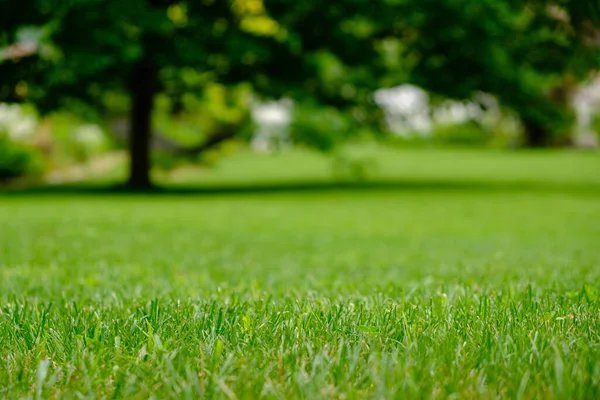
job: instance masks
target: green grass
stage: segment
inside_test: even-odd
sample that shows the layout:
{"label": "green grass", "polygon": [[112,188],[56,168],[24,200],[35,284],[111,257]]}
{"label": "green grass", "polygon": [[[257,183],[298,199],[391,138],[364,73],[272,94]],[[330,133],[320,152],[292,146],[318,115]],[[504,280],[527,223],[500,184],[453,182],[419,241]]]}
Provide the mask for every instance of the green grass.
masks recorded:
{"label": "green grass", "polygon": [[[501,153],[417,151],[381,151],[377,184],[332,185],[326,175],[326,163],[317,157],[294,153],[283,157],[235,156],[214,171],[187,177],[187,182],[201,182],[204,191],[154,196],[47,192],[21,192],[0,196],[0,398],[315,398],[599,398],[600,394],[600,160],[599,153]],[[253,181],[265,186],[256,192],[245,186]],[[293,183],[281,187],[287,170]]]}

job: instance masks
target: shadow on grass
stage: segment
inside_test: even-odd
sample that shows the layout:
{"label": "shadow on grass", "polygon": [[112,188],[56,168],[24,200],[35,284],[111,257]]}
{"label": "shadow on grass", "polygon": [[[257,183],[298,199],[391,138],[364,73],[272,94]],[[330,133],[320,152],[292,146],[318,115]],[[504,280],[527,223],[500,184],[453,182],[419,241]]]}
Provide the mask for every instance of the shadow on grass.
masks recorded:
{"label": "shadow on grass", "polygon": [[248,195],[291,194],[314,193],[389,192],[419,192],[512,193],[566,194],[600,196],[600,184],[564,183],[533,181],[494,181],[456,180],[447,179],[443,180],[401,180],[350,182],[304,181],[275,182],[271,183],[257,182],[233,183],[225,185],[171,186],[156,187],[148,190],[132,190],[122,186],[103,186],[96,184],[68,184],[39,186],[16,189],[4,189],[0,186],[0,197],[12,197],[25,196],[29,197],[48,196],[114,196],[129,195],[152,196],[179,196]]}

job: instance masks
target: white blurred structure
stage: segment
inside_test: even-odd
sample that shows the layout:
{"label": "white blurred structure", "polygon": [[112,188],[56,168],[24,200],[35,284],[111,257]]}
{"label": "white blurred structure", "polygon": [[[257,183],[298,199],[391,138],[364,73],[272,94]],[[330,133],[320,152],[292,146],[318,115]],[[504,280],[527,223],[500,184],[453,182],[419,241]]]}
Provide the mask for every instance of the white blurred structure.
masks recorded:
{"label": "white blurred structure", "polygon": [[387,125],[391,131],[400,135],[405,136],[415,134],[428,135],[431,133],[432,125],[428,94],[423,90],[415,86],[406,84],[396,87],[377,90],[374,94],[375,101],[384,111]]}
{"label": "white blurred structure", "polygon": [[278,101],[273,101],[265,103],[253,102],[251,109],[252,117],[257,125],[257,129],[251,142],[252,147],[255,151],[268,152],[290,146],[291,142],[289,131],[289,127],[292,120],[292,112],[293,102],[289,99],[282,99]]}
{"label": "white blurred structure", "polygon": [[[471,120],[475,120],[490,127],[505,122],[498,103],[494,97],[488,94],[479,93],[472,102],[445,101],[437,107],[431,106],[427,92],[416,86],[407,84],[396,87],[380,89],[374,93],[375,102],[384,110],[389,130],[401,136],[419,135],[424,136],[431,135],[435,126],[459,124]],[[254,101],[251,108],[252,116],[257,126],[251,144],[254,150],[264,152],[287,147],[292,144],[289,129],[292,119],[293,101],[288,98],[264,103]],[[572,105],[576,115],[577,123],[573,139],[576,145],[582,147],[598,147],[600,132],[594,132],[594,118],[600,118],[600,74],[595,79],[580,87],[573,96]],[[39,124],[35,117],[24,112],[21,106],[0,103],[0,133],[7,133],[11,139],[23,141],[32,138],[35,134]],[[102,140],[102,131],[97,125],[86,125],[77,129],[75,133],[78,141],[94,145]],[[118,127],[114,125],[114,131],[122,131],[125,138],[128,125],[121,123]],[[511,129],[518,129],[515,122]]]}
{"label": "white blurred structure", "polygon": [[[412,85],[403,85],[398,87],[382,89],[375,92],[374,97],[378,105],[384,110],[388,127],[392,132],[402,136],[420,135],[427,136],[431,134],[434,126],[460,124],[470,120],[474,120],[488,126],[497,126],[501,123],[510,123],[512,129],[519,129],[515,121],[506,121],[501,112],[498,102],[493,96],[483,93],[478,94],[472,102],[461,102],[449,100],[436,107],[430,105],[428,95],[424,90]],[[589,83],[579,88],[574,95],[572,105],[576,114],[577,122],[574,137],[575,144],[582,147],[598,147],[600,132],[595,132],[593,124],[594,118],[600,118],[600,75]]]}
{"label": "white blurred structure", "polygon": [[0,103],[0,133],[5,133],[13,140],[20,141],[27,140],[33,136],[37,127],[37,122],[35,117],[26,114],[18,104],[11,105],[3,103]]}
{"label": "white blurred structure", "polygon": [[[471,102],[463,102],[448,100],[436,107],[431,106],[427,92],[416,86],[407,84],[396,87],[379,89],[374,94],[374,100],[384,111],[387,125],[390,131],[402,136],[407,136],[415,135],[428,136],[432,134],[435,126],[444,126],[458,124],[472,120],[476,120],[485,125],[497,125],[503,117],[498,104],[493,96],[481,93]],[[251,108],[252,116],[257,126],[252,142],[252,146],[255,151],[267,152],[291,145],[289,127],[293,117],[292,112],[293,103],[289,98],[265,103],[254,102]]]}
{"label": "white blurred structure", "polygon": [[477,120],[484,124],[488,123],[495,124],[501,116],[498,105],[492,96],[481,93],[472,101],[465,102],[448,100],[435,107],[430,104],[428,94],[422,89],[413,85],[407,84],[391,88],[381,89],[375,92],[374,97],[377,104],[384,110],[389,130],[401,136],[410,136],[415,135],[430,136],[435,126],[443,126],[459,124],[472,120]]}
{"label": "white blurred structure", "polygon": [[572,100],[572,104],[575,111],[577,122],[577,127],[573,138],[576,145],[582,147],[598,147],[599,143],[599,138],[600,132],[595,132],[593,124],[594,118],[600,118],[600,74],[589,83],[579,88],[575,93]]}

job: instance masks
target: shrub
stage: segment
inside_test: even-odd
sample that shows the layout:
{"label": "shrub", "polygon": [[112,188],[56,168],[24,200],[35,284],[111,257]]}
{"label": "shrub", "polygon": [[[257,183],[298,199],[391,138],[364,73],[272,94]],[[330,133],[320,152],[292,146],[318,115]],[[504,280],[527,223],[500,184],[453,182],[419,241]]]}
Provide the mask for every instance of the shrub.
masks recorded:
{"label": "shrub", "polygon": [[322,152],[329,152],[333,151],[337,144],[342,143],[350,137],[355,127],[350,118],[339,111],[332,108],[303,106],[300,106],[294,109],[294,118],[290,126],[290,130],[293,143],[305,145],[315,148]]}
{"label": "shrub", "polygon": [[0,181],[4,181],[15,178],[26,176],[36,175],[42,172],[43,166],[41,158],[36,150],[24,144],[17,142],[11,140],[6,132],[0,132]]}

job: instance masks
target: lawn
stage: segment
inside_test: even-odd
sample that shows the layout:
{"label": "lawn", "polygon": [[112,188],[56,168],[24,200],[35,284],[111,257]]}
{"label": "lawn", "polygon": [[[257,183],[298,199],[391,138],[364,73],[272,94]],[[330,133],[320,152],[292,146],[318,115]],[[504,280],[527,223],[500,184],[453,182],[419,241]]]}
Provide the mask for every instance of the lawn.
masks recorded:
{"label": "lawn", "polygon": [[387,150],[369,155],[380,160],[374,180],[354,185],[331,182],[324,159],[306,154],[263,156],[244,154],[232,156],[213,171],[187,175],[182,179],[201,188],[145,196],[83,191],[42,190],[0,194],[0,397],[5,398],[307,398],[357,399],[368,398],[600,398],[600,153]]}

